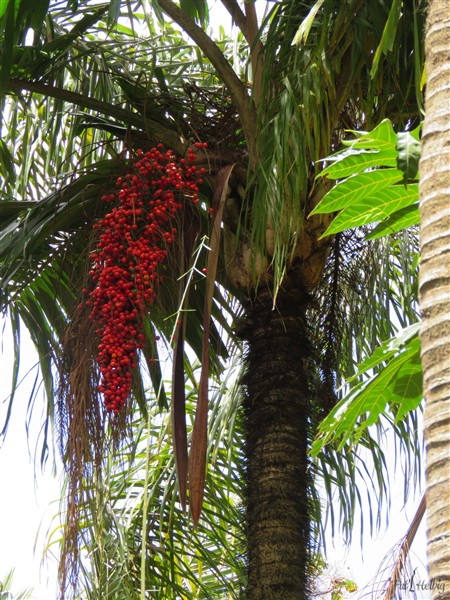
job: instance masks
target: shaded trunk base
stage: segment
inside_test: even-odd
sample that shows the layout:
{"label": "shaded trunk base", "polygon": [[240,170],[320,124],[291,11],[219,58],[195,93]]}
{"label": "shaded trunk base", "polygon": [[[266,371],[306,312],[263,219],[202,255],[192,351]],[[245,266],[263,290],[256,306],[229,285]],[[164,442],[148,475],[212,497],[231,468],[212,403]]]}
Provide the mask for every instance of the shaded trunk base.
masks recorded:
{"label": "shaded trunk base", "polygon": [[308,434],[310,414],[310,396],[308,382],[308,363],[312,366],[311,351],[305,324],[305,312],[309,297],[300,289],[293,286],[289,290],[280,291],[275,311],[270,293],[260,290],[248,310],[240,334],[248,342],[247,371],[243,382],[245,389],[244,409],[246,438],[246,479],[248,575],[247,600],[303,599],[308,596],[307,568],[309,563],[311,536],[311,521],[309,515]]}

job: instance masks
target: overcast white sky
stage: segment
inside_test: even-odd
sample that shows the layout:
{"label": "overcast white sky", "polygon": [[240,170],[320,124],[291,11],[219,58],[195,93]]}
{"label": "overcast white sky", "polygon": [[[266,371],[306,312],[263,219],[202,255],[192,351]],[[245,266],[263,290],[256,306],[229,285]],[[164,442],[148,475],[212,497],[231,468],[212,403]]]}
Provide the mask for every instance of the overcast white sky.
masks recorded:
{"label": "overcast white sky", "polygon": [[[25,379],[18,389],[14,402],[14,408],[6,438],[0,448],[0,582],[13,567],[15,571],[13,590],[17,592],[32,587],[34,591],[32,598],[36,600],[53,600],[56,596],[56,561],[49,560],[48,565],[41,568],[41,560],[46,542],[48,529],[52,526],[52,518],[57,514],[60,491],[59,481],[51,473],[51,463],[42,473],[39,456],[41,445],[36,443],[39,436],[44,404],[42,391],[38,394],[28,438],[26,433],[27,407],[36,374],[35,368]],[[11,385],[13,345],[10,328],[8,324],[2,331],[0,365],[1,380],[0,389],[0,431],[6,416],[7,400]],[[37,357],[30,339],[23,326],[21,345],[21,376],[25,375],[36,363]]]}

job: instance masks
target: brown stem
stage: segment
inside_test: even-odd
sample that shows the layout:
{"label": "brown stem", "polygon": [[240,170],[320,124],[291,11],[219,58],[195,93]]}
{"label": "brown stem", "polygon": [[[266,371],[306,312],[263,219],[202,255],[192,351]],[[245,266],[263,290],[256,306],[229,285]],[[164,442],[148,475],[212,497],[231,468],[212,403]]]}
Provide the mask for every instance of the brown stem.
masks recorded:
{"label": "brown stem", "polygon": [[245,2],[245,11],[248,35],[247,39],[250,46],[253,77],[253,93],[255,104],[258,105],[261,96],[262,80],[263,58],[263,47],[258,35],[259,29],[256,12],[255,4],[250,2]]}
{"label": "brown stem", "polygon": [[[243,399],[246,465],[246,513],[248,574],[246,600],[286,599],[295,600],[307,598],[308,560],[311,547],[310,484],[308,453],[310,398],[308,366],[312,351],[308,338],[305,314],[308,303],[307,295],[294,281],[285,279],[277,299],[277,310],[273,310],[273,297],[268,289],[259,288],[257,296],[249,306],[239,334],[247,342],[246,373],[243,379],[245,393]],[[276,347],[276,352],[267,351]]]}
{"label": "brown stem", "polygon": [[411,524],[404,538],[400,548],[400,551],[390,578],[388,586],[384,600],[392,600],[395,596],[395,592],[397,588],[397,584],[405,565],[405,560],[409,553],[410,548],[421,522],[426,509],[426,495],[424,494],[419,504],[418,508]]}
{"label": "brown stem", "polygon": [[239,6],[236,0],[221,0],[222,3],[227,10],[231,16],[234,22],[239,28],[249,44],[251,44],[249,37],[246,17],[245,15]]}
{"label": "brown stem", "polygon": [[248,94],[245,86],[236,74],[224,55],[210,37],[184,12],[171,0],[157,0],[160,7],[185,31],[204,53],[215,68],[219,76],[227,87],[231,96],[234,105],[239,115],[242,127],[247,140],[248,147],[250,152],[254,151],[255,143],[255,136],[253,124],[253,113],[252,102]]}
{"label": "brown stem", "polygon": [[72,104],[104,114],[119,120],[125,124],[136,127],[146,132],[149,137],[163,143],[168,147],[181,154],[185,151],[186,143],[180,135],[174,131],[165,127],[157,122],[122,108],[100,100],[61,88],[39,82],[16,79],[9,80],[9,87],[11,91],[18,92],[25,90],[34,93],[59,99]]}

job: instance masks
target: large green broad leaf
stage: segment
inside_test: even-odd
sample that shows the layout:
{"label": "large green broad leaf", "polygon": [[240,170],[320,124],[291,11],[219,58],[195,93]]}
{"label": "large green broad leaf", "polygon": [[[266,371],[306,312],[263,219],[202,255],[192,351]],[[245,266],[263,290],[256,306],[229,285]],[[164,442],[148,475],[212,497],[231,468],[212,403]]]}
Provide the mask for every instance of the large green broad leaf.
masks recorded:
{"label": "large green broad leaf", "polygon": [[379,237],[391,233],[418,222],[418,185],[415,181],[420,154],[419,131],[395,133],[390,120],[385,120],[371,132],[354,132],[356,139],[342,142],[347,148],[326,159],[333,162],[323,170],[320,176],[325,176],[339,181],[323,198],[311,214],[339,213],[325,232],[324,236],[333,234],[356,227],[377,223],[373,237]]}
{"label": "large green broad leaf", "polygon": [[397,143],[396,148],[398,152],[397,163],[398,168],[402,170],[404,174],[404,180],[405,184],[409,180],[417,177],[420,157],[420,142],[418,137],[408,132],[399,132],[397,138]]}
{"label": "large green broad leaf", "polygon": [[422,372],[420,359],[419,322],[405,329],[394,338],[384,343],[366,360],[361,365],[358,373],[350,382],[363,375],[367,378],[357,383],[320,424],[318,436],[312,447],[312,455],[316,457],[326,444],[338,442],[340,449],[349,441],[354,444],[358,442],[365,429],[376,423],[381,415],[386,412],[387,406],[398,422],[409,412],[417,408],[422,400]]}
{"label": "large green broad leaf", "polygon": [[419,225],[420,220],[419,206],[417,202],[394,213],[382,221],[372,230],[370,234],[366,236],[366,240],[373,240],[400,231],[409,227]]}
{"label": "large green broad leaf", "polygon": [[[378,222],[367,237],[373,239],[395,232],[419,222],[417,169],[420,156],[419,131],[395,133],[390,121],[386,120],[371,132],[353,132],[355,139],[345,142],[346,149],[324,160],[332,163],[320,174],[339,181],[314,209],[315,214],[338,213],[324,235],[335,234],[344,230]],[[422,372],[420,358],[420,345],[418,333],[420,324],[416,323],[381,345],[360,366],[356,375],[347,381],[350,391],[333,409],[320,425],[318,435],[312,447],[312,455],[317,456],[326,445],[332,443],[342,449],[346,443],[357,444],[367,429],[379,422],[381,415],[392,415],[397,423],[419,406],[422,400]]]}
{"label": "large green broad leaf", "polygon": [[[351,227],[361,226],[376,222],[382,221],[392,215],[399,216],[397,213],[401,210],[413,206],[416,211],[415,203],[418,197],[418,184],[412,184],[405,188],[402,184],[398,186],[383,187],[371,195],[362,197],[361,199],[353,201],[349,206],[342,210],[327,229],[326,235],[334,234],[345,230],[349,228],[349,223],[351,223]],[[380,170],[373,173],[385,173]],[[400,227],[403,228],[403,220]]]}
{"label": "large green broad leaf", "polygon": [[351,176],[366,169],[376,168],[382,162],[384,166],[391,167],[397,166],[397,158],[395,149],[389,147],[381,150],[367,148],[359,149],[351,148],[331,157],[334,162],[323,170],[319,176],[321,177],[326,176],[332,179],[340,179]]}
{"label": "large green broad leaf", "polygon": [[[379,191],[392,185],[402,180],[403,174],[399,169],[391,168],[390,169],[376,170],[356,174],[341,181],[327,193],[311,214],[317,214],[332,213],[345,208],[350,207],[356,203],[367,198],[374,198],[372,205],[376,205],[376,198]],[[355,227],[352,223],[349,227]]]}
{"label": "large green broad leaf", "polygon": [[389,119],[384,119],[379,125],[369,132],[354,130],[350,130],[350,133],[354,134],[356,139],[354,140],[344,140],[342,145],[360,149],[391,150],[396,144],[397,136]]}

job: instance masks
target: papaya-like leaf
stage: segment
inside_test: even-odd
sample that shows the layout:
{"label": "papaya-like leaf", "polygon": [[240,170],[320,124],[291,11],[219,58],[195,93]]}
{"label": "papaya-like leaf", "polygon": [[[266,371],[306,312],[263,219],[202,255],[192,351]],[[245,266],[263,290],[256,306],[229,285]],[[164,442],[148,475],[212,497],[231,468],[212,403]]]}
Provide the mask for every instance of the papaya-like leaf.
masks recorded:
{"label": "papaya-like leaf", "polygon": [[415,225],[419,225],[420,219],[419,204],[417,202],[392,214],[387,218],[380,222],[366,237],[368,241],[376,239],[402,230]]}
{"label": "papaya-like leaf", "polygon": [[348,148],[326,158],[325,162],[332,162],[318,175],[340,180],[322,199],[310,214],[332,213],[340,211],[323,235],[324,237],[350,229],[374,223],[379,223],[365,239],[369,240],[381,237],[418,223],[419,219],[417,207],[418,197],[418,184],[414,183],[407,186],[398,185],[400,181],[406,182],[417,177],[418,162],[420,157],[420,126],[410,132],[403,132],[396,134],[389,119],[385,119],[371,132],[363,132],[353,131],[356,139],[343,141]]}
{"label": "papaya-like leaf", "polygon": [[410,355],[408,361],[405,362],[398,371],[391,387],[392,395],[390,401],[391,401],[396,423],[400,422],[409,412],[419,407],[423,398],[423,376],[420,353],[420,345],[418,336],[414,341],[414,346],[415,350]]}
{"label": "papaya-like leaf", "polygon": [[320,173],[320,177],[326,176],[331,179],[341,179],[363,171],[366,169],[371,169],[382,166],[393,167],[397,166],[397,155],[394,147],[381,150],[358,149],[352,148],[329,158],[331,159],[336,157],[333,163],[327,167]]}
{"label": "papaya-like leaf", "polygon": [[355,134],[356,140],[345,140],[342,142],[344,146],[349,146],[353,148],[361,149],[363,148],[381,150],[394,148],[396,143],[396,135],[391,122],[389,119],[384,119],[380,124],[375,127],[371,132],[363,132],[356,130],[349,130],[349,133]]}
{"label": "papaya-like leaf", "polygon": [[397,168],[401,170],[404,175],[403,180],[405,184],[410,180],[417,179],[418,175],[419,162],[421,153],[420,141],[414,138],[410,132],[399,132],[397,135],[397,141],[396,148],[398,153],[397,156]]}
{"label": "papaya-like leaf", "polygon": [[398,332],[396,336],[382,343],[379,347],[375,349],[373,353],[364,360],[359,366],[358,373],[348,380],[349,383],[354,381],[367,372],[377,368],[383,363],[390,359],[398,353],[400,349],[417,336],[420,328],[420,323],[415,323]]}
{"label": "papaya-like leaf", "polygon": [[311,213],[311,215],[335,212],[353,204],[365,198],[373,197],[376,203],[376,195],[383,189],[401,180],[403,175],[400,170],[392,168],[377,170],[357,174],[340,182],[327,193],[318,204]]}
{"label": "papaya-like leaf", "polygon": [[345,230],[373,223],[378,222],[417,202],[418,196],[418,184],[413,184],[406,188],[403,186],[391,186],[379,189],[376,194],[372,195],[366,196],[353,202],[339,213],[324,233],[324,237],[328,235],[339,233]]}

